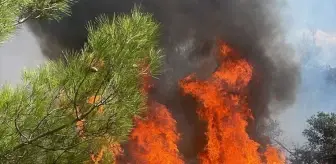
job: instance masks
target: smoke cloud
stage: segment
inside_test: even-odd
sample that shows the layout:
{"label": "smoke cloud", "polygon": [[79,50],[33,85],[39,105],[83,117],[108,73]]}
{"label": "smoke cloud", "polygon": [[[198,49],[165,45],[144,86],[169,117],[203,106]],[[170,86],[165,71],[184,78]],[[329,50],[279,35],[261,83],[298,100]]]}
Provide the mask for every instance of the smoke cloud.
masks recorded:
{"label": "smoke cloud", "polygon": [[[40,46],[45,56],[54,59],[60,57],[61,51],[65,49],[81,49],[87,38],[87,32],[85,28],[87,22],[102,14],[111,16],[115,14],[128,13],[138,3],[147,12],[153,13],[156,20],[161,23],[161,30],[160,45],[164,50],[165,56],[162,74],[156,82],[156,88],[151,92],[152,97],[170,109],[178,123],[178,129],[182,134],[180,149],[185,158],[192,158],[203,148],[205,141],[203,123],[199,121],[195,112],[196,104],[192,98],[181,95],[177,82],[190,73],[195,73],[202,78],[206,78],[216,69],[217,65],[214,55],[218,48],[216,42],[217,38],[223,40],[240,53],[254,68],[252,80],[249,86],[249,94],[248,101],[255,118],[255,123],[249,125],[249,132],[251,137],[259,142],[268,142],[260,136],[259,124],[263,124],[271,112],[280,112],[294,102],[296,89],[299,78],[298,68],[293,60],[294,52],[286,42],[284,35],[284,25],[281,19],[281,13],[286,4],[281,0],[172,0],[167,1],[157,0],[81,0],[72,7],[72,16],[65,18],[59,22],[53,21],[34,21],[29,22],[31,28],[40,41]],[[271,102],[276,102],[276,108],[271,108],[275,111],[270,111],[269,107]]]}

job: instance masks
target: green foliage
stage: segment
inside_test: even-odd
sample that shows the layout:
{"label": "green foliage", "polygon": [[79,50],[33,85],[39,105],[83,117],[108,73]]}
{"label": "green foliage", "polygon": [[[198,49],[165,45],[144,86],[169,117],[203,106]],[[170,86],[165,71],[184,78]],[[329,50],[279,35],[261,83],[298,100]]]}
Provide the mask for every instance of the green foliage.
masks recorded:
{"label": "green foliage", "polygon": [[15,26],[14,25],[16,22],[16,18],[19,13],[17,5],[11,0],[2,0],[4,1],[0,1],[0,43],[4,41],[8,36],[11,33],[15,30]]}
{"label": "green foliage", "polygon": [[[80,52],[66,53],[66,61],[52,61],[37,70],[24,71],[24,85],[15,88],[5,87],[0,92],[0,142],[0,159],[9,163],[81,163],[90,160],[90,153],[97,153],[104,147],[125,141],[133,125],[132,118],[145,109],[145,97],[140,90],[141,78],[145,72],[141,67],[141,63],[149,63],[148,70],[151,74],[157,74],[160,66],[160,52],[157,47],[158,25],[153,20],[151,15],[140,13],[137,8],[129,16],[125,15],[111,19],[102,16],[94,22],[89,23],[88,28],[89,33],[88,42]],[[110,163],[114,160],[112,152],[106,151],[103,162]],[[81,127],[79,123],[84,123]]]}
{"label": "green foliage", "polygon": [[75,1],[71,0],[1,0],[0,3],[0,43],[6,40],[15,30],[17,25],[18,25],[29,19],[53,19],[60,20],[62,17],[70,14],[70,5]]}
{"label": "green foliage", "polygon": [[308,126],[303,132],[303,135],[308,139],[308,143],[302,147],[295,149],[294,153],[294,157],[291,162],[298,163],[311,163],[315,162],[319,163],[323,163],[330,160],[335,160],[336,163],[336,113],[328,113],[320,112],[313,116],[307,120]]}
{"label": "green foliage", "polygon": [[27,0],[30,2],[25,5],[25,6],[22,11],[25,16],[28,17],[38,18],[51,19],[59,20],[64,16],[69,16],[70,14],[70,5],[74,3],[76,1],[72,0]]}

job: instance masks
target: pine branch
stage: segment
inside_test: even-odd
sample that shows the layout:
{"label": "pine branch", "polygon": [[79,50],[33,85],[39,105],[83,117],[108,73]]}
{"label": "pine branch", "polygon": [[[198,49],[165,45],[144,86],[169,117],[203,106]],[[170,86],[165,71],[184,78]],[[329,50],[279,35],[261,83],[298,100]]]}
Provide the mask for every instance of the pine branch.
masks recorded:
{"label": "pine branch", "polygon": [[[106,100],[99,103],[91,107],[89,111],[88,111],[80,117],[75,119],[69,123],[61,126],[52,130],[42,134],[34,138],[29,140],[26,142],[20,144],[14,147],[11,151],[14,151],[21,148],[38,140],[42,138],[57,132],[72,125],[81,120],[86,118],[93,110],[102,105],[107,102],[105,101],[112,97],[112,93],[110,96],[108,96]],[[7,152],[6,154],[8,154]]]}
{"label": "pine branch", "polygon": [[[68,161],[68,157],[76,155],[76,159],[71,158],[71,162],[81,163],[83,159],[90,156],[87,151],[78,156],[78,152],[88,149],[92,152],[90,145],[100,146],[104,143],[108,143],[112,138],[114,142],[120,142],[127,138],[128,134],[133,126],[132,118],[140,113],[143,108],[145,98],[139,90],[141,69],[134,67],[135,64],[142,63],[145,58],[149,64],[148,71],[152,73],[158,70],[160,63],[160,52],[157,48],[157,37],[158,27],[150,15],[138,13],[134,10],[130,17],[125,15],[115,18],[111,21],[102,17],[97,21],[95,29],[90,24],[88,42],[82,50],[71,55],[64,53],[65,60],[49,62],[35,71],[25,71],[24,80],[27,86],[12,90],[0,91],[0,122],[4,123],[0,128],[0,132],[5,134],[4,139],[0,139],[0,157],[13,162],[28,162],[36,160],[49,160]],[[85,126],[84,135],[88,140],[84,140],[74,131],[77,126]],[[102,66],[92,64],[94,60],[102,61]],[[99,113],[97,109],[103,106],[103,114]],[[87,99],[93,96],[93,102],[89,104]],[[84,119],[86,124],[76,125]],[[77,143],[78,147],[69,148]],[[80,111],[71,109],[80,107]],[[20,141],[18,136],[25,140]],[[60,154],[63,150],[64,156]],[[68,149],[72,151],[61,149]]]}

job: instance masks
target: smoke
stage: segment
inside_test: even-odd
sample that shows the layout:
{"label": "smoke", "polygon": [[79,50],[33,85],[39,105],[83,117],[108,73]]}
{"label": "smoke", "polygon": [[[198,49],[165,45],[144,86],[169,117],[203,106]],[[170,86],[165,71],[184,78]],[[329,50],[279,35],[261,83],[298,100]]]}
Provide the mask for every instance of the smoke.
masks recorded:
{"label": "smoke", "polygon": [[61,50],[68,49],[80,49],[86,40],[87,34],[85,27],[87,22],[102,14],[113,16],[114,14],[127,13],[137,4],[141,4],[144,10],[154,14],[155,19],[161,23],[160,47],[164,48],[165,57],[161,75],[156,83],[156,87],[151,94],[158,102],[166,105],[172,112],[178,123],[178,129],[182,134],[182,140],[180,146],[181,153],[187,158],[195,156],[203,147],[205,142],[203,123],[198,121],[198,117],[195,112],[196,102],[190,97],[181,96],[177,82],[190,73],[195,73],[202,78],[209,76],[216,69],[217,65],[214,55],[217,50],[216,40],[220,38],[242,54],[254,68],[254,73],[249,88],[248,101],[255,118],[255,124],[249,124],[249,132],[251,137],[259,142],[268,142],[259,136],[260,132],[257,125],[263,124],[271,112],[269,108],[271,102],[277,103],[272,112],[280,112],[294,102],[299,73],[298,68],[293,60],[294,52],[290,46],[285,41],[283,24],[281,18],[281,13],[285,6],[282,0],[174,0],[165,1],[159,0],[81,0],[72,7],[72,16],[65,18],[59,22],[53,21],[46,21],[30,22],[30,27],[39,39],[41,48],[45,56],[54,59],[60,57]]}

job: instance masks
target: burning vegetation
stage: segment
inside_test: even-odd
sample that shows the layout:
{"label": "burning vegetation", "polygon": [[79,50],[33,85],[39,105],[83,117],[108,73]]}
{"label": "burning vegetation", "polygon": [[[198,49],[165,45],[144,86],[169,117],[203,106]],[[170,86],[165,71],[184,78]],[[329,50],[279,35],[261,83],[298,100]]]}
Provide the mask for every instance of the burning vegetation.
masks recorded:
{"label": "burning vegetation", "polygon": [[[168,110],[164,105],[158,103],[151,99],[147,98],[147,109],[149,109],[143,113],[147,116],[143,118],[134,118],[135,126],[131,133],[129,141],[128,148],[130,154],[130,158],[121,157],[122,161],[120,160],[116,163],[125,163],[127,160],[127,163],[152,164],[159,164],[163,163],[172,164],[182,164],[183,162],[178,150],[177,143],[180,139],[176,127],[176,121]],[[142,86],[142,93],[147,97],[149,91],[153,86],[151,77],[150,73],[147,68],[148,68],[147,64],[141,64]]]}
{"label": "burning vegetation", "polygon": [[132,132],[130,138],[129,150],[131,154],[133,161],[132,163],[147,164],[180,164],[184,163],[180,155],[177,147],[177,143],[179,139],[179,136],[176,129],[176,122],[166,107],[160,104],[152,102],[149,108],[148,115],[145,120],[137,119],[135,121],[135,128]]}
{"label": "burning vegetation", "polygon": [[199,152],[199,159],[201,163],[208,164],[232,163],[239,164],[255,164],[262,163],[262,156],[267,156],[266,157],[267,163],[284,163],[277,151],[271,147],[262,155],[262,153],[258,151],[260,144],[252,140],[247,133],[246,130],[248,123],[248,119],[253,119],[251,111],[248,107],[246,97],[247,99],[247,86],[252,76],[252,71],[253,69],[247,61],[241,58],[238,54],[225,44],[221,43],[220,57],[222,61],[217,69],[210,78],[204,81],[199,81],[192,75],[181,81],[181,86],[186,94],[190,94],[198,100],[199,104],[199,108],[197,112],[201,120],[205,121],[207,125],[206,131],[207,143],[203,152]]}
{"label": "burning vegetation", "polygon": [[[259,164],[263,163],[268,164],[284,164],[285,160],[282,153],[275,147],[268,145],[262,145],[251,139],[246,131],[249,120],[253,120],[253,115],[247,104],[247,96],[248,90],[247,86],[252,77],[253,69],[251,65],[225,43],[219,42],[220,49],[218,57],[219,66],[212,76],[205,80],[198,80],[196,75],[192,74],[181,80],[180,85],[184,93],[192,96],[197,99],[198,106],[197,113],[200,120],[206,122],[206,129],[205,133],[207,142],[202,152],[198,152],[198,162],[204,164]],[[135,127],[131,133],[128,145],[129,159],[124,159],[124,162],[119,161],[118,163],[126,163],[125,160],[131,163],[148,164],[177,164],[190,163],[185,161],[179,152],[178,147],[179,135],[176,128],[176,121],[166,107],[152,100],[148,100],[148,109],[145,119],[135,118]],[[148,76],[145,76],[144,87],[145,94],[148,92]],[[265,151],[261,151],[261,146],[266,146]]]}
{"label": "burning vegetation", "polygon": [[[59,58],[60,51],[64,49],[80,50],[88,39],[85,25],[94,18],[102,14],[111,16],[129,13],[135,4],[141,5],[144,12],[152,13],[154,19],[160,23],[160,36],[158,45],[164,54],[163,62],[160,75],[149,84],[146,76],[144,91],[148,95],[147,108],[143,118],[134,118],[134,127],[130,133],[129,140],[120,146],[125,150],[118,157],[117,163],[155,163],[190,163],[195,160],[204,163],[227,163],[231,164],[248,163],[256,164],[263,163],[284,163],[283,154],[276,148],[271,146],[269,141],[262,136],[264,129],[257,126],[264,124],[269,117],[271,112],[280,112],[293,102],[299,75],[296,64],[290,60],[293,51],[285,41],[282,26],[279,17],[281,9],[280,1],[274,0],[255,0],[247,1],[225,0],[208,0],[204,1],[184,0],[172,0],[168,1],[156,0],[102,0],[96,1],[82,0],[71,7],[72,16],[58,21],[35,21],[29,23],[33,33],[40,38],[40,45],[44,55],[52,59]],[[105,150],[95,152],[94,161],[99,161],[100,154],[104,154]],[[270,110],[270,102],[276,102],[277,106]],[[105,106],[98,111],[103,116],[106,111]],[[84,127],[79,124],[79,134]],[[95,70],[99,70],[99,66],[94,65]],[[123,72],[123,76],[129,73]],[[95,101],[88,99],[91,103]]]}

